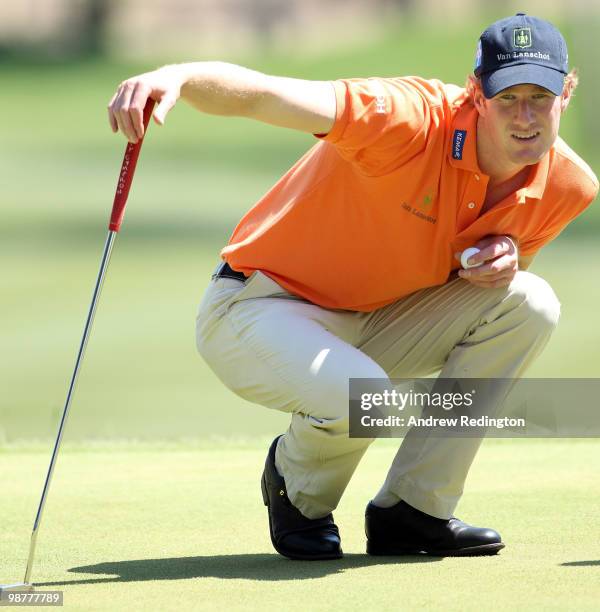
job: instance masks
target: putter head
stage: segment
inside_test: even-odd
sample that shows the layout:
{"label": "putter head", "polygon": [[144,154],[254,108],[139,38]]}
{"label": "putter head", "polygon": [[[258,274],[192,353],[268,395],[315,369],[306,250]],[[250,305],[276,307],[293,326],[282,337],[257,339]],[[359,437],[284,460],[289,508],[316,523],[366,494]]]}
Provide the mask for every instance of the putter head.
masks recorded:
{"label": "putter head", "polygon": [[26,583],[16,583],[14,584],[0,585],[0,599],[2,599],[5,593],[14,592],[33,592],[34,588],[32,584]]}

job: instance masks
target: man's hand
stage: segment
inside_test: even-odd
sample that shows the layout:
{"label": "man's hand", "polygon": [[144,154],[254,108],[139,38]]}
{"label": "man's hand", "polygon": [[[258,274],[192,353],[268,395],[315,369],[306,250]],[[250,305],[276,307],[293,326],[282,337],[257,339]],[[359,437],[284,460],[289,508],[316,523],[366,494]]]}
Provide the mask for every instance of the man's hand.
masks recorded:
{"label": "man's hand", "polygon": [[[495,288],[509,285],[519,268],[518,253],[513,239],[506,236],[488,236],[477,242],[474,246],[480,249],[480,252],[470,257],[468,263],[481,264],[478,268],[460,269],[458,273],[460,277],[479,287],[490,288]],[[455,257],[460,260],[460,253],[456,253]]]}
{"label": "man's hand", "polygon": [[121,131],[130,142],[135,143],[144,136],[143,119],[143,110],[149,97],[159,103],[152,114],[157,124],[163,125],[166,115],[179,99],[182,86],[185,80],[184,74],[174,66],[170,66],[133,77],[121,83],[108,105],[109,122],[113,132]]}

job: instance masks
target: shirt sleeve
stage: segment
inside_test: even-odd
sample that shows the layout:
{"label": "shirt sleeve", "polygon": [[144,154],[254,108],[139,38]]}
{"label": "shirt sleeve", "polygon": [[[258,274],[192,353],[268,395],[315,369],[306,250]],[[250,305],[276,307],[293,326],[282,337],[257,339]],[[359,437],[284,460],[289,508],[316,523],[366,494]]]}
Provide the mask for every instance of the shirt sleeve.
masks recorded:
{"label": "shirt sleeve", "polygon": [[561,216],[550,221],[534,236],[521,242],[519,250],[520,254],[524,256],[529,256],[534,255],[544,246],[556,238],[567,226],[572,221],[584,211],[595,199],[597,192],[595,192],[593,197],[580,201],[578,206],[570,206],[572,213],[568,216]]}
{"label": "shirt sleeve", "polygon": [[344,159],[357,165],[364,173],[372,175],[384,174],[401,165],[425,149],[431,130],[440,123],[440,116],[444,107],[444,93],[442,84],[437,81],[428,81],[414,76],[390,79],[379,78],[339,80],[332,82],[335,88],[337,108],[335,122],[331,131],[326,135],[316,135],[334,146]]}

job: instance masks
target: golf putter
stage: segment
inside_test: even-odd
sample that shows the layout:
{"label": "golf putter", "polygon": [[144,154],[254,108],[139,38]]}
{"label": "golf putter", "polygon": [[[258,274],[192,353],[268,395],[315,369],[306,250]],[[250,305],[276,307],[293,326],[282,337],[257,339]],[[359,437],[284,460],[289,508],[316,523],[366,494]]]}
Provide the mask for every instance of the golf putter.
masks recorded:
{"label": "golf putter", "polygon": [[[102,287],[108,266],[114,242],[121,225],[123,219],[126,203],[143,140],[143,138],[136,143],[128,143],[125,152],[118,181],[111,215],[109,223],[109,229],[93,294],[92,299],[69,388],[44,486],[35,519],[30,542],[29,554],[23,583],[0,585],[0,600],[5,592],[30,592],[34,590],[30,580],[35,551],[38,532],[57,458],[69,412],[70,406],[81,365],[90,334]],[[155,102],[149,99],[145,106],[143,115],[144,131],[145,135]]]}

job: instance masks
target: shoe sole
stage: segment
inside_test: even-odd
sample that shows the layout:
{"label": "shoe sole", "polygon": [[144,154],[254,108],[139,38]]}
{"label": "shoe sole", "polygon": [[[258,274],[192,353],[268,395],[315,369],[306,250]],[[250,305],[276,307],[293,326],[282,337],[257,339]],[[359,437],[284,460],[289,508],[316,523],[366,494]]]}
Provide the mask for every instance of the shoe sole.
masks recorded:
{"label": "shoe sole", "polygon": [[502,543],[494,543],[456,549],[443,550],[431,549],[421,549],[399,548],[391,546],[379,545],[375,545],[367,540],[367,553],[376,556],[392,556],[415,555],[423,555],[444,557],[457,556],[476,556],[495,555],[506,545]]}
{"label": "shoe sole", "polygon": [[[327,554],[329,555],[310,555],[290,554],[281,550],[276,543],[273,534],[270,511],[268,513],[269,529],[270,537],[273,547],[280,555],[293,560],[311,561],[330,560],[339,559],[343,557],[343,553],[340,549],[340,553],[335,555]],[[261,488],[264,505],[269,509],[269,498],[264,473],[262,474],[261,481]]]}

